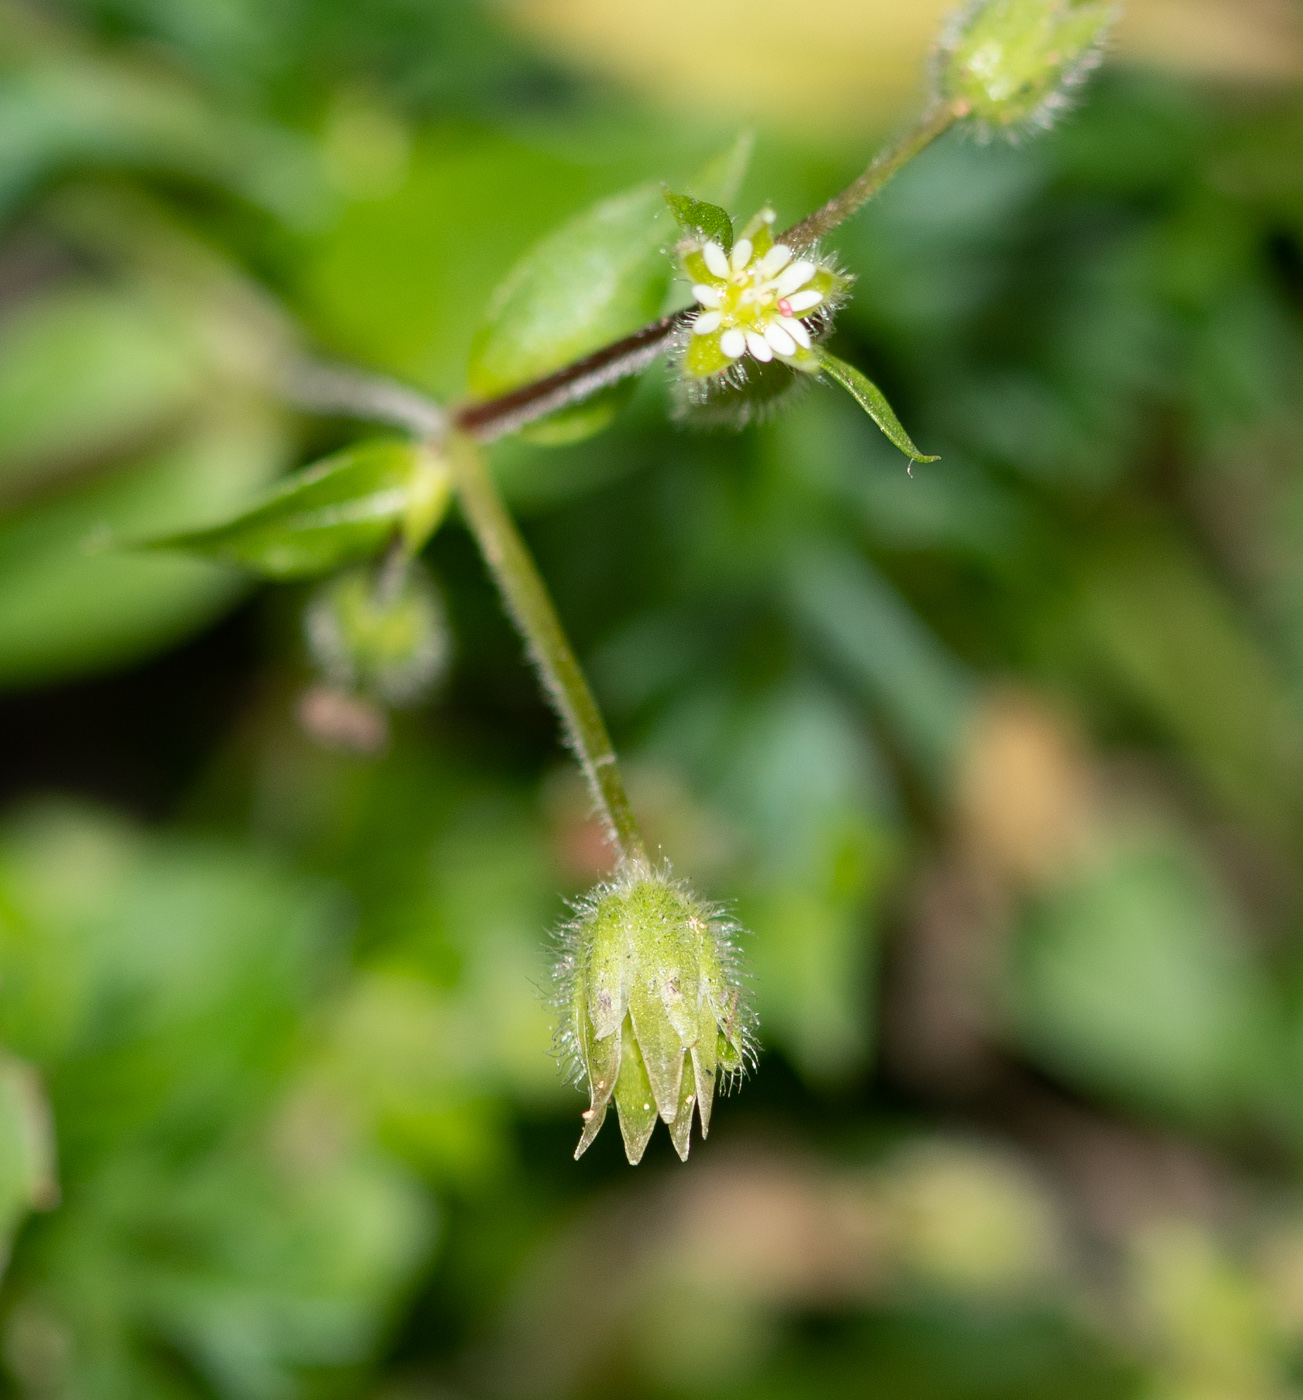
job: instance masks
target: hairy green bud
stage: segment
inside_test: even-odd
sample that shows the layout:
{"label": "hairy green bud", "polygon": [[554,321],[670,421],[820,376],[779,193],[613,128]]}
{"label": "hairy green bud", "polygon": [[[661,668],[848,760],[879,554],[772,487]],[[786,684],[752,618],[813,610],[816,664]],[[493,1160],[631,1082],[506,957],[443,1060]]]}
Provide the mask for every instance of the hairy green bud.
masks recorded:
{"label": "hairy green bud", "polygon": [[937,76],[940,95],[987,131],[1013,132],[1033,126],[1047,127],[1058,110],[1065,106],[1072,91],[1100,60],[1108,33],[1120,13],[1119,6],[1095,0],[975,0],[957,13],[942,37],[937,56]]}
{"label": "hairy green bud", "polygon": [[449,649],[443,608],[430,576],[418,565],[400,560],[400,571],[395,574],[392,560],[373,568],[352,569],[325,583],[312,598],[305,617],[305,629],[312,658],[335,685],[375,697],[389,705],[411,704],[425,696],[445,668]]}
{"label": "hairy green bud", "polygon": [[640,1162],[658,1118],[667,1124],[680,1159],[687,1160],[694,1110],[699,1116],[703,1138],[707,1135],[717,1082],[741,1072],[752,1055],[751,1020],[737,963],[737,926],[664,872],[633,865],[578,904],[576,918],[562,930],[563,953],[559,963],[559,1049],[570,1062],[577,1082],[587,1081],[590,1100],[576,1158],[589,1148],[614,1101],[629,1162]]}

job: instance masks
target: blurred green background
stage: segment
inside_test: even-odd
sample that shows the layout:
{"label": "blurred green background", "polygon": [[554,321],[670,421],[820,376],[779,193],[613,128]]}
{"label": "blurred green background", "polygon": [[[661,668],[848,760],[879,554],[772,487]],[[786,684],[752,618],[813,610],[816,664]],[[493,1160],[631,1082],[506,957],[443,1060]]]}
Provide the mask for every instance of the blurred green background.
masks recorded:
{"label": "blurred green background", "polygon": [[548,931],[602,871],[602,842],[469,539],[454,520],[425,551],[448,611],[452,665],[431,702],[393,717],[389,745],[367,755],[326,748],[303,728],[305,587],[256,589],[213,564],[102,549],[107,534],[183,528],[237,505],[280,474],[364,435],[359,425],[296,415],[273,392],[279,365],[300,348],[390,373],[448,400],[462,394],[469,342],[495,284],[535,239],[594,200],[648,178],[684,179],[754,122],[759,141],[738,212],[770,199],[792,221],[841,186],[910,109],[939,5],[703,0],[654,7],[572,0],[71,0],[36,7],[0,0],[0,1249],[0,1394],[31,1400],[807,1400],[834,1395],[912,1400],[1281,1400],[1303,1389],[1303,22],[1289,1],[1136,3],[1111,62],[1057,132],[1015,148],[946,138],[835,240],[859,285],[833,346],[879,380],[933,464],[912,472],[844,395],[816,386],[781,418],[733,437],[671,425],[656,372],[607,434],[564,449],[501,443],[492,458],[602,697],[654,843],[747,925],[764,1056],[683,1168],[662,1133],[634,1172],[611,1131],[574,1164],[582,1100],[549,1058]]}

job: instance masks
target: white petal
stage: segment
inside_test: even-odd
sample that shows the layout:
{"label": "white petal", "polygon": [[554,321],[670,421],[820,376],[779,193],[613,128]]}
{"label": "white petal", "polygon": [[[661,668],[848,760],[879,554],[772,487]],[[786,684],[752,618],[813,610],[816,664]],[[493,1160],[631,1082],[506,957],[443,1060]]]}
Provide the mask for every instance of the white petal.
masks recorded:
{"label": "white petal", "polygon": [[773,351],[765,338],[755,331],[746,332],[745,341],[746,347],[757,360],[763,362],[770,362],[773,358]]}
{"label": "white petal", "polygon": [[793,313],[798,315],[812,309],[820,304],[824,299],[823,294],[814,290],[805,290],[794,293],[786,299]]}
{"label": "white petal", "polygon": [[776,289],[780,296],[787,297],[809,282],[818,270],[815,264],[807,259],[800,259],[785,269],[777,280]]}
{"label": "white petal", "polygon": [[793,356],[796,351],[796,342],[777,322],[769,324],[765,332],[765,339],[776,354],[783,356]]}
{"label": "white petal", "polygon": [[723,324],[723,316],[719,310],[702,312],[693,323],[693,332],[697,335],[704,335],[711,334]]}
{"label": "white petal", "polygon": [[761,261],[761,268],[766,276],[770,278],[776,277],[791,260],[793,256],[792,250],[783,244],[775,244]]}
{"label": "white petal", "polygon": [[812,343],[809,331],[799,320],[784,317],[780,319],[778,323],[796,343],[804,348],[809,349]]}
{"label": "white petal", "polygon": [[693,296],[699,304],[707,308],[716,309],[721,305],[721,294],[717,288],[703,284],[695,284],[692,288]]}
{"label": "white petal", "polygon": [[745,352],[747,347],[746,337],[742,331],[735,327],[724,332],[720,340],[720,349],[728,359],[739,359]]}
{"label": "white petal", "polygon": [[732,269],[736,272],[742,271],[750,262],[754,251],[752,241],[744,238],[739,240],[733,247],[731,258]]}
{"label": "white petal", "polygon": [[731,271],[727,256],[720,245],[712,240],[705,243],[701,250],[705,262],[710,272],[721,279],[729,277]]}

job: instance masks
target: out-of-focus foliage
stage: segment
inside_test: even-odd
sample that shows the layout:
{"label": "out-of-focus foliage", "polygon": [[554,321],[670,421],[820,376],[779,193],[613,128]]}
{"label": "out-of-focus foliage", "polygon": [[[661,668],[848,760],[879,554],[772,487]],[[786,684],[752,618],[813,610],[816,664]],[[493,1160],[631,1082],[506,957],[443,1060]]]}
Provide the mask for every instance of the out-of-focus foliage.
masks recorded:
{"label": "out-of-focus foliage", "polygon": [[[889,1393],[910,1400],[1282,1400],[1303,1375],[1303,418],[1303,98],[1291,87],[1235,89],[1149,72],[1107,69],[1056,132],[1019,147],[946,140],[833,240],[858,286],[831,348],[879,383],[936,463],[906,466],[849,398],[817,385],[774,420],[733,436],[672,427],[655,373],[604,435],[547,450],[508,439],[492,457],[602,696],[650,838],[705,897],[736,897],[765,1055],[744,1099],[716,1103],[710,1142],[682,1169],[659,1138],[632,1175],[613,1136],[570,1161],[583,1103],[549,1059],[548,930],[603,871],[603,845],[467,538],[450,522],[422,552],[447,604],[452,666],[430,703],[395,720],[388,751],[361,757],[316,749],[294,720],[310,672],[297,587],[259,592],[228,566],[105,546],[227,522],[293,470],[350,448],[363,430],[286,408],[287,364],[302,346],[392,373],[446,399],[468,393],[468,362],[495,287],[542,236],[628,189],[706,169],[737,135],[700,116],[675,119],[562,73],[498,29],[497,10],[468,1],[75,0],[0,12],[0,710],[11,806],[0,842],[0,1392],[30,1400],[535,1397],[760,1400]],[[762,131],[737,207],[805,214],[863,164],[862,142]],[[56,796],[23,744],[139,760],[122,709],[191,725],[160,801],[143,816],[94,769]]]}

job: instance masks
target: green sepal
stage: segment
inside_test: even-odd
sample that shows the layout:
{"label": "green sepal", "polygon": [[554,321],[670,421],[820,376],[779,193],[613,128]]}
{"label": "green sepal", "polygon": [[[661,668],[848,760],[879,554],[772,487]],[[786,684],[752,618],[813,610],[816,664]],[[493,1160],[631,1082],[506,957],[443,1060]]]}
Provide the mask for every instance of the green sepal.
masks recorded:
{"label": "green sepal", "polygon": [[698,1109],[703,1140],[708,1136],[716,1082],[718,1058],[717,1046],[718,1032],[713,1020],[703,1028],[703,1033],[697,1045],[690,1052],[693,1080],[698,1100]]}
{"label": "green sepal", "polygon": [[620,1126],[629,1163],[634,1166],[640,1162],[659,1116],[658,1110],[645,1064],[631,1027],[627,1023],[622,1033],[621,1067],[615,1089],[615,1099]]}
{"label": "green sepal", "polygon": [[681,266],[686,276],[694,283],[710,285],[722,285],[719,279],[711,272],[706,263],[700,247],[691,247],[682,251],[680,258]]}
{"label": "green sepal", "polygon": [[727,1036],[725,1030],[718,1030],[716,1037],[716,1057],[719,1068],[726,1073],[739,1073],[744,1067],[744,1056],[741,1046]]}
{"label": "green sepal", "polygon": [[773,211],[768,206],[764,206],[750,219],[740,232],[739,237],[749,240],[753,245],[753,257],[763,257],[774,245],[773,227],[775,222]]}
{"label": "green sepal", "polygon": [[824,296],[826,305],[834,308],[845,298],[853,279],[839,274],[827,268],[820,268],[802,290],[816,290]]}
{"label": "green sepal", "polygon": [[694,1109],[696,1104],[696,1090],[693,1062],[689,1059],[683,1073],[677,1110],[669,1125],[672,1142],[681,1161],[688,1161]]}
{"label": "green sepal", "polygon": [[604,1040],[597,1039],[588,1015],[584,997],[576,999],[575,1032],[583,1063],[589,1080],[590,1106],[584,1116],[584,1129],[574,1155],[576,1160],[584,1154],[602,1127],[615,1089],[622,1060],[622,1036],[619,1028]]}
{"label": "green sepal", "polygon": [[682,369],[689,377],[700,379],[708,378],[726,371],[732,363],[720,347],[721,335],[717,332],[710,335],[691,335],[682,363]]}
{"label": "green sepal", "polygon": [[678,223],[685,233],[701,240],[718,242],[727,253],[732,250],[734,239],[732,220],[727,211],[717,205],[674,193],[666,187],[663,191],[665,200]]}
{"label": "green sepal", "polygon": [[685,1055],[685,1046],[667,1014],[659,986],[652,982],[638,984],[632,989],[630,999],[630,1016],[650,1086],[660,1115],[668,1123],[672,1122],[677,1112]]}
{"label": "green sepal", "polygon": [[287,478],[259,501],[224,522],[206,529],[129,541],[129,547],[180,551],[230,564],[268,578],[279,580],[317,576],[380,553],[393,538],[400,537],[411,555],[421,548],[445,516],[451,496],[450,472],[440,457],[424,446],[403,440],[376,440],[349,448]]}
{"label": "green sepal", "polygon": [[936,456],[922,454],[909,437],[883,393],[861,371],[820,348],[819,355],[822,369],[851,394],[894,445],[913,461],[927,464],[940,459]]}

